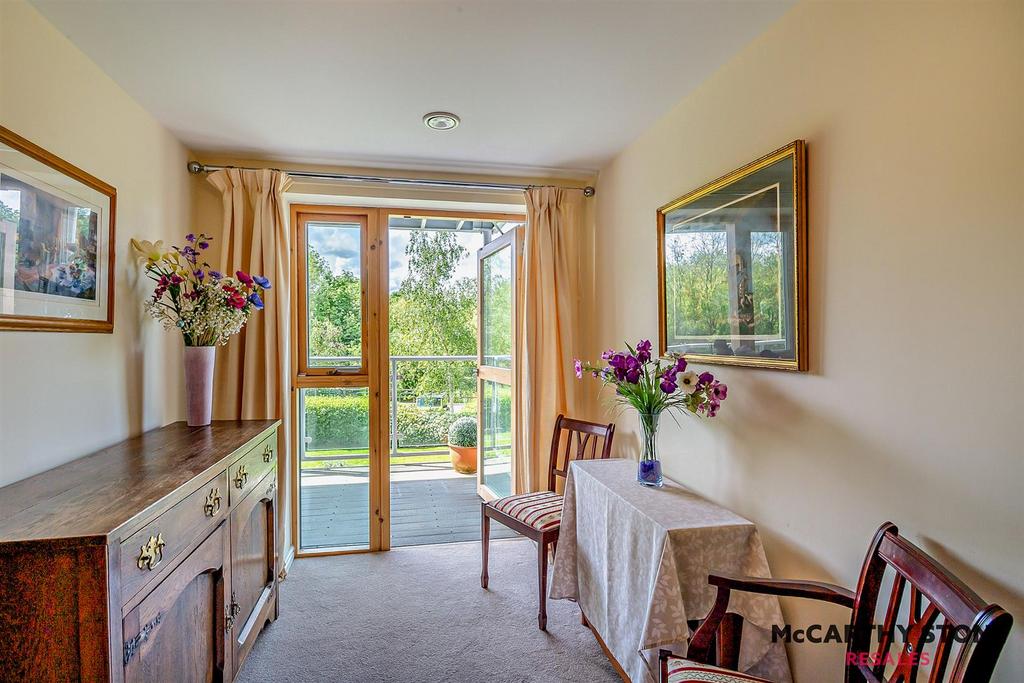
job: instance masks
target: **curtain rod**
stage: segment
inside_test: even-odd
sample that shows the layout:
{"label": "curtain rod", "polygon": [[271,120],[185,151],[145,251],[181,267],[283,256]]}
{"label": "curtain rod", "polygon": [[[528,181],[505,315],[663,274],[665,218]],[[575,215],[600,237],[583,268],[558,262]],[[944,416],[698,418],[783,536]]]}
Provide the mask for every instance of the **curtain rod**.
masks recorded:
{"label": "curtain rod", "polygon": [[[474,189],[504,191],[522,191],[535,187],[548,187],[544,186],[504,183],[485,183],[465,181],[436,179],[423,179],[321,172],[285,170],[288,175],[298,177],[350,181],[392,185],[449,188]],[[187,163],[187,168],[190,174],[208,173],[227,168],[237,168],[241,170],[260,170],[255,168],[208,165],[193,160]],[[595,188],[591,186],[585,187],[566,187],[562,189],[580,189],[587,198],[595,195]]]}

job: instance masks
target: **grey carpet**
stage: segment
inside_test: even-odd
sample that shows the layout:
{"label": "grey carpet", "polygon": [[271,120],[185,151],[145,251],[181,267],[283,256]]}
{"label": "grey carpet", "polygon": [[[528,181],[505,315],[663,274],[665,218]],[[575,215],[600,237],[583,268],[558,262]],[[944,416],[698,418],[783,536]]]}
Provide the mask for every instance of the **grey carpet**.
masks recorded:
{"label": "grey carpet", "polygon": [[548,633],[540,632],[536,623],[536,551],[532,542],[521,540],[498,540],[491,543],[490,591],[479,588],[479,543],[467,543],[400,548],[389,552],[296,560],[280,590],[281,617],[267,627],[252,650],[237,680],[241,683],[302,683],[316,681],[355,682],[512,682],[615,681],[619,679],[588,629],[580,624],[578,607],[569,601],[549,601]]}

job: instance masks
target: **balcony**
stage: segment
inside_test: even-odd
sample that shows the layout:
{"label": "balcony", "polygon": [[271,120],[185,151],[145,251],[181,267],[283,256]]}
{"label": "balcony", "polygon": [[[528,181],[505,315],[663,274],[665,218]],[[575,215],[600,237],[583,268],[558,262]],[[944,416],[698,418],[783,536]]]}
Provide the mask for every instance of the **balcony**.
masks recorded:
{"label": "balcony", "polygon": [[[463,415],[477,415],[475,356],[394,356],[390,358],[390,453],[391,533],[393,546],[479,540],[479,498],[476,493],[476,475],[459,474],[451,467],[446,435],[452,421]],[[303,550],[366,547],[369,543],[369,443],[368,392],[364,389],[305,389],[300,392],[300,530]],[[508,463],[504,450],[487,452],[489,464]],[[355,359],[344,357],[322,357],[315,360],[338,365]],[[426,383],[441,390],[420,394],[409,387]],[[510,537],[514,534],[501,526],[491,528],[494,537]],[[429,382],[417,381],[429,376]]]}

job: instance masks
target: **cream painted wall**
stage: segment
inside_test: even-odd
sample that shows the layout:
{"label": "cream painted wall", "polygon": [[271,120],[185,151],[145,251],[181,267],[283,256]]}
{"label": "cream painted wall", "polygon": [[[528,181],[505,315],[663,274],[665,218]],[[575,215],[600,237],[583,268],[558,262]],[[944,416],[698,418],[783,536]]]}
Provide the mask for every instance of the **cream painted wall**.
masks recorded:
{"label": "cream painted wall", "polygon": [[20,0],[0,1],[0,123],[75,165],[112,184],[117,188],[115,326],[113,335],[0,332],[0,486],[36,473],[137,433],[181,418],[183,408],[179,340],[142,316],[141,303],[146,291],[129,256],[128,239],[133,236],[155,240],[180,238],[188,226],[191,185],[184,168],[188,154],[180,143],[28,4]]}
{"label": "cream painted wall", "polygon": [[[1024,3],[809,3],[796,7],[622,152],[599,174],[597,216],[599,321],[591,357],[624,339],[657,336],[655,211],[658,206],[798,137],[808,140],[809,152],[810,332],[811,371],[805,374],[718,368],[732,391],[719,418],[707,423],[664,421],[660,444],[668,474],[759,524],[775,575],[825,579],[854,587],[865,548],[877,524],[890,519],[989,600],[1000,603],[1024,623],[1024,453],[1024,322],[1022,254],[1024,247]],[[791,649],[800,683],[840,681],[841,649],[808,645]],[[999,682],[1024,681],[1024,631],[1017,627],[998,667]],[[845,618],[843,611],[787,600],[785,614],[794,626]],[[636,420],[623,417],[620,445],[637,452]]]}

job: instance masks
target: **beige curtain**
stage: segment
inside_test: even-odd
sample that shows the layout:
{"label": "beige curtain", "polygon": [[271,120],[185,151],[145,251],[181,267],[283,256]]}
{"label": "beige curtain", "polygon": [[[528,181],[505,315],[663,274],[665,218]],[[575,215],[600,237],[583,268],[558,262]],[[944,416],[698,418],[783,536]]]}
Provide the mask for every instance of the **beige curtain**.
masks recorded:
{"label": "beige curtain", "polygon": [[[220,257],[219,270],[227,276],[239,270],[269,278],[272,288],[267,293],[264,310],[253,315],[240,333],[218,350],[215,372],[214,415],[215,419],[283,419],[278,448],[279,510],[289,510],[288,463],[287,453],[291,430],[288,402],[290,382],[289,349],[290,284],[290,238],[285,216],[283,194],[292,181],[285,173],[268,169],[258,170],[223,169],[210,174],[207,179],[222,194],[223,212],[222,232],[219,239]],[[289,535],[284,520],[287,515],[280,515],[279,537],[283,542]]]}
{"label": "beige curtain", "polygon": [[215,385],[215,411],[217,419],[252,419],[283,418],[286,413],[285,391],[288,386],[289,291],[289,237],[286,225],[282,195],[290,182],[289,176],[278,171],[226,169],[209,174],[208,181],[222,193],[223,213],[219,270],[228,276],[239,270],[269,278],[272,284],[263,311],[253,315],[242,332],[218,350]]}
{"label": "beige curtain", "polygon": [[520,403],[516,453],[518,473],[517,492],[537,491],[547,487],[551,434],[557,414],[577,415],[580,408],[580,389],[573,371],[573,357],[582,354],[581,335],[582,284],[585,273],[582,266],[586,241],[583,217],[583,195],[581,190],[545,187],[526,190],[527,216],[524,250],[521,312],[519,321],[521,333]]}

